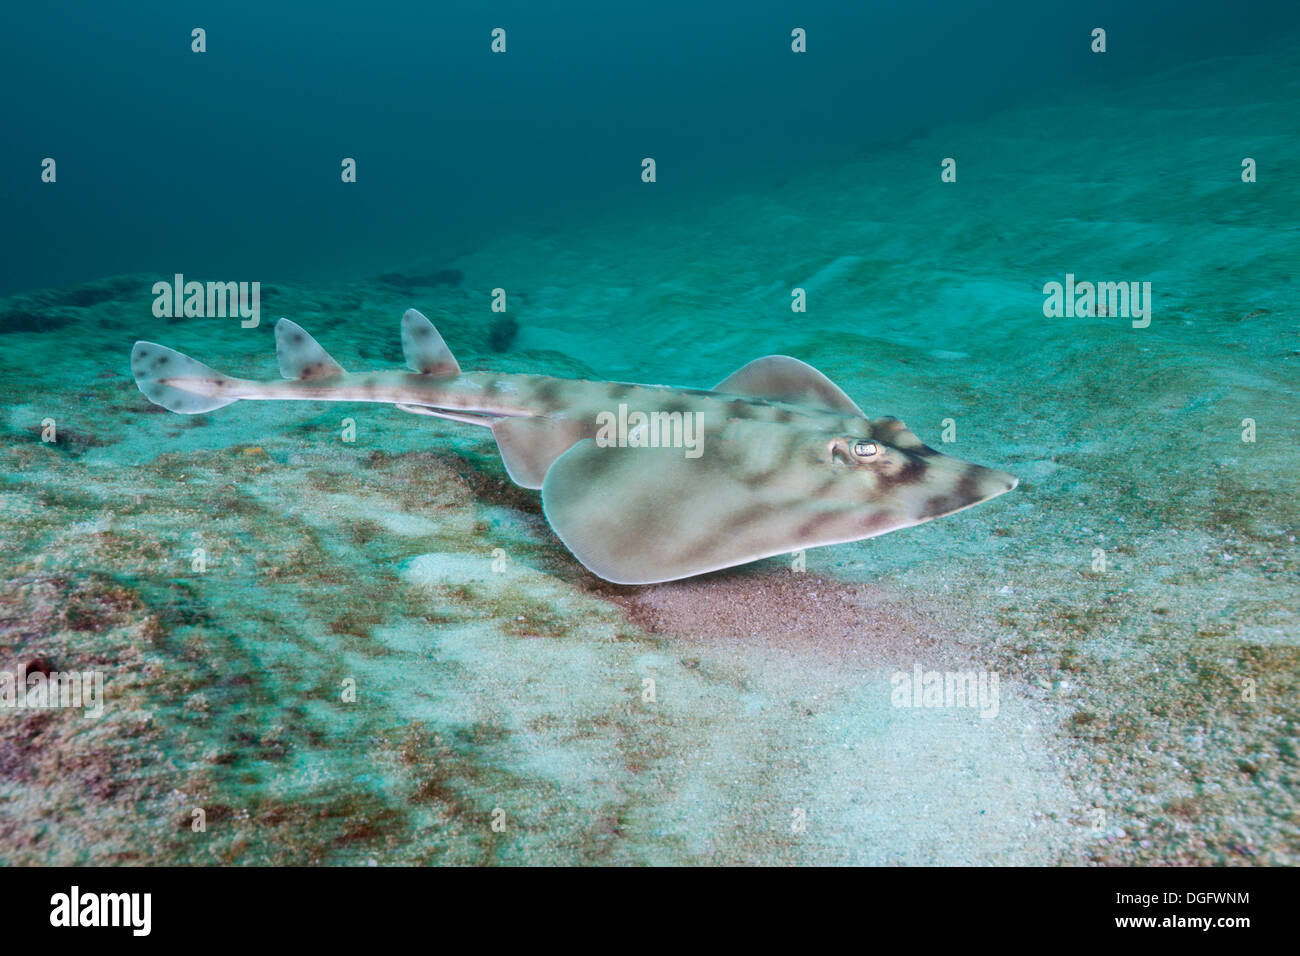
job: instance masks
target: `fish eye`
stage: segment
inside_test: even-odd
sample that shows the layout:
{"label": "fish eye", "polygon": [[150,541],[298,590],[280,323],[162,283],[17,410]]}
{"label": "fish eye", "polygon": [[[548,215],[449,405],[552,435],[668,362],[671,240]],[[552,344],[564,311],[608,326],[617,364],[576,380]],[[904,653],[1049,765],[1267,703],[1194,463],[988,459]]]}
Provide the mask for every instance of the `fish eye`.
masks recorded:
{"label": "fish eye", "polygon": [[875,457],[879,454],[879,447],[875,442],[862,440],[852,442],[852,452],[854,456],[860,459],[867,459]]}

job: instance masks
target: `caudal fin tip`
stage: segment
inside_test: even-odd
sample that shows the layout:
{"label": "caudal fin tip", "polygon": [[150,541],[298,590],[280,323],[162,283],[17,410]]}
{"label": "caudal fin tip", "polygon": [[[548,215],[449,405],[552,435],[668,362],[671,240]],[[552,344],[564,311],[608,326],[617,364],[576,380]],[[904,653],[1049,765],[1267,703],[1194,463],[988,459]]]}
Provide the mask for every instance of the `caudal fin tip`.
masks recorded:
{"label": "caudal fin tip", "polygon": [[153,342],[138,339],[134,344],[131,351],[131,366],[133,374],[138,384],[143,380],[156,377],[158,373],[168,362],[171,355],[181,355],[172,350]]}
{"label": "caudal fin tip", "polygon": [[142,339],[133,345],[131,355],[131,369],[138,389],[152,402],[174,412],[186,414],[198,414],[228,405],[238,399],[214,394],[215,390],[226,387],[232,380],[180,352]]}

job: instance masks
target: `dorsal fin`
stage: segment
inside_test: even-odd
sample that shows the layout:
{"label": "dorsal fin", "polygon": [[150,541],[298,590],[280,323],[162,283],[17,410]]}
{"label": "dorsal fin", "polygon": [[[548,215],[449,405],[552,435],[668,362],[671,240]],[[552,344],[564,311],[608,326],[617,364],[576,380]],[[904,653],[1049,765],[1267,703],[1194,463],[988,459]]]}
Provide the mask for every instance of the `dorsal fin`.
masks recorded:
{"label": "dorsal fin", "polygon": [[316,340],[297,324],[285,318],[280,318],[275,328],[277,357],[281,374],[284,378],[294,380],[314,380],[342,375],[345,371],[319,344]]}
{"label": "dorsal fin", "polygon": [[444,340],[427,317],[415,309],[410,309],[403,315],[401,333],[402,342],[406,363],[413,371],[438,377],[447,377],[460,374],[460,367]]}
{"label": "dorsal fin", "polygon": [[718,392],[813,406],[865,418],[865,414],[845,393],[820,371],[797,359],[782,355],[773,355],[751,361],[718,384],[713,390]]}

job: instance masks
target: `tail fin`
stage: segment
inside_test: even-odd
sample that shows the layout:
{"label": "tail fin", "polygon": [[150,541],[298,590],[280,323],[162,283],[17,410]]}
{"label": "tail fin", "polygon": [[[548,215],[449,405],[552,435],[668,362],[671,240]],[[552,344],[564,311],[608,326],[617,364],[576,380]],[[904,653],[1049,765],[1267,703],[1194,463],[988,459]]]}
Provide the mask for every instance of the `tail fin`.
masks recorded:
{"label": "tail fin", "polygon": [[224,375],[179,352],[151,342],[136,341],[131,354],[131,366],[138,388],[152,402],[174,412],[192,414],[207,412],[230,404],[239,399],[220,395],[222,391],[233,386],[237,380]]}

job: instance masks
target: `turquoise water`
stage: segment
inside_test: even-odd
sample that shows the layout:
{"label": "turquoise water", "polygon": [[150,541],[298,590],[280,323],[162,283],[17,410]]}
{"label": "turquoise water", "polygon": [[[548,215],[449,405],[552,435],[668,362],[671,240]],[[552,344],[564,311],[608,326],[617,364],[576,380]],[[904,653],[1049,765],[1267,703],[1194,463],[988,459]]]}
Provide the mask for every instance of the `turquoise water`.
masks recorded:
{"label": "turquoise water", "polygon": [[[11,863],[1296,863],[1300,842],[1294,781],[1297,683],[1296,395],[1300,42],[1280,11],[1154,6],[1055,18],[1013,7],[985,22],[951,11],[809,12],[806,61],[789,52],[789,14],[777,9],[638,25],[502,10],[509,50],[494,67],[486,24],[471,7],[399,27],[380,17],[346,34],[330,19],[271,25],[234,12],[210,26],[208,60],[188,51],[189,11],[161,13],[124,48],[109,23],[28,12],[7,69],[57,47],[68,67],[5,121],[31,155],[6,154],[8,240],[0,287],[5,443],[0,472],[0,666],[103,673],[105,713],[0,711],[0,860]],[[277,379],[272,321],[283,314],[306,327],[350,372],[401,366],[398,317],[413,306],[430,316],[464,367],[708,388],[754,356],[788,353],[819,367],[871,415],[897,415],[930,444],[1019,476],[1020,488],[976,509],[879,538],[776,559],[674,584],[622,589],[589,576],[549,531],[536,494],[509,483],[489,432],[369,405],[247,403],[186,417],[152,407],[133,385],[126,356],[136,338],[162,342],[234,376]],[[157,317],[154,284],[182,272],[189,280],[261,282],[258,326],[230,316]],[[896,676],[921,670],[998,675],[997,716],[968,707],[897,707]],[[1150,315],[1045,315],[1046,284],[1077,281],[1150,283]],[[1108,25],[1108,52],[1087,52],[1092,21]],[[359,153],[357,183],[339,182],[339,157]],[[57,182],[38,182],[43,156],[56,156]],[[658,182],[640,181],[645,155],[658,158]]]}

